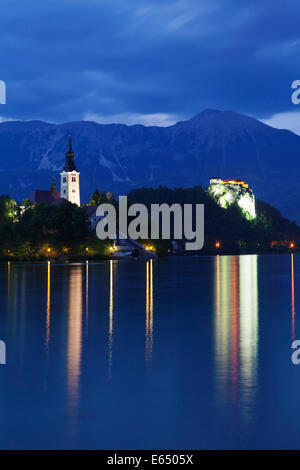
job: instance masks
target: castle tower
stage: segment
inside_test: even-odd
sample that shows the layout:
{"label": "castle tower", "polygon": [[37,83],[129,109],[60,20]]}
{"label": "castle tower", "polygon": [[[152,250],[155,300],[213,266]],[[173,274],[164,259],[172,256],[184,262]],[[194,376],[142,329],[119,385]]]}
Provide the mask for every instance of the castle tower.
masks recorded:
{"label": "castle tower", "polygon": [[66,158],[65,165],[62,172],[60,173],[61,177],[61,197],[66,199],[70,202],[79,206],[80,206],[80,193],[79,176],[80,174],[77,170],[74,160],[74,153],[72,147],[71,136],[69,136],[69,146],[68,151],[66,154]]}

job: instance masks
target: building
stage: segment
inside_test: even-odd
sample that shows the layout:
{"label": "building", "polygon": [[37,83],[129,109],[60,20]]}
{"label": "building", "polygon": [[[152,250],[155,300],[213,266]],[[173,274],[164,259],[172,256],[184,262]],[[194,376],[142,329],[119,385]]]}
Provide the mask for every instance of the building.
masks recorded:
{"label": "building", "polygon": [[248,183],[245,182],[239,179],[231,179],[225,180],[218,178],[211,178],[209,187],[207,189],[208,194],[212,196],[221,207],[227,208],[234,203],[237,202],[237,203],[241,209],[243,214],[247,219],[251,220],[256,217],[255,202],[255,198],[251,188],[250,190]]}
{"label": "building", "polygon": [[[42,203],[48,205],[59,205],[64,202],[70,201],[69,202],[80,206],[80,185],[79,176],[80,174],[77,170],[74,159],[74,153],[72,147],[71,135],[69,137],[68,150],[66,154],[65,164],[61,173],[60,172],[61,182],[61,191],[59,192],[56,188],[55,182],[53,180],[49,190],[35,190],[28,198],[32,203],[37,204]],[[102,217],[96,215],[98,205],[85,205],[84,207],[89,221],[91,230],[95,230],[98,222]],[[108,201],[114,201],[114,195],[111,191],[105,194]]]}
{"label": "building", "polygon": [[55,182],[53,180],[49,190],[34,190],[32,194],[28,198],[32,203],[37,204],[42,203],[50,205],[58,205],[67,200],[72,203],[80,206],[80,191],[79,176],[80,174],[77,170],[74,160],[74,154],[72,147],[71,137],[69,135],[69,145],[63,170],[60,174],[61,178],[61,192],[57,191]]}
{"label": "building", "polygon": [[64,165],[63,170],[60,174],[61,178],[61,192],[60,190],[61,197],[78,206],[80,206],[80,191],[79,176],[80,174],[77,170],[74,160],[74,153],[72,147],[71,136],[69,136],[69,146],[68,150],[66,154],[66,160]]}
{"label": "building", "polygon": [[64,200],[64,199],[60,197],[60,195],[59,191],[57,191],[55,182],[53,180],[51,185],[50,190],[34,190],[33,193],[27,198],[34,204],[39,204],[41,203],[49,205],[57,205],[61,204]]}

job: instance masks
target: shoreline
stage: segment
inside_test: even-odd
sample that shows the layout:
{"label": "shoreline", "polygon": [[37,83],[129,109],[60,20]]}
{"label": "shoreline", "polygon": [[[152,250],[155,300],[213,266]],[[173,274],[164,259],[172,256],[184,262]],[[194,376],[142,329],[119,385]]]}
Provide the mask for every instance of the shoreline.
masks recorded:
{"label": "shoreline", "polygon": [[[38,260],[32,259],[28,260],[20,259],[4,259],[0,260],[0,265],[9,263],[20,264],[25,264],[38,265],[45,264],[49,263],[58,265],[79,264],[94,264],[112,261],[122,261],[141,262],[150,261],[147,259],[143,259],[124,258],[102,257],[104,258],[88,258],[90,259],[76,258],[67,260],[50,259]],[[300,254],[300,251],[287,251],[283,252],[252,252],[234,253],[230,252],[226,253],[210,253],[190,255],[183,254],[167,256],[162,256],[155,258],[158,260],[162,260],[178,258],[197,258],[206,257],[229,256],[244,256],[251,255],[266,256]]]}

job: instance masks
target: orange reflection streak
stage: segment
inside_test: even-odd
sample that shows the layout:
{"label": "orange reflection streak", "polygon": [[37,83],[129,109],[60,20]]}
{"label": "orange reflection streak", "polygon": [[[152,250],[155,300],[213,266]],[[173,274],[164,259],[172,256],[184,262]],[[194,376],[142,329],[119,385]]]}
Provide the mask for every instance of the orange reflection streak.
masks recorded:
{"label": "orange reflection streak", "polygon": [[219,319],[220,313],[220,262],[219,255],[217,255],[217,294],[216,305],[217,315],[217,319]]}
{"label": "orange reflection streak", "polygon": [[113,295],[114,281],[114,274],[113,270],[114,264],[113,266],[114,261],[110,260],[110,286],[109,307],[109,378],[111,381],[112,375],[111,377],[112,369],[113,347],[113,309],[114,299]]}
{"label": "orange reflection streak", "polygon": [[85,307],[85,321],[86,319],[85,327],[86,337],[88,333],[88,301],[89,283],[89,265],[87,260],[86,263],[86,290]]}
{"label": "orange reflection streak", "polygon": [[148,358],[149,342],[149,338],[148,334],[149,330],[149,263],[147,260],[146,265],[146,329],[145,334],[146,340],[145,349],[145,353],[146,361]]}
{"label": "orange reflection streak", "polygon": [[151,258],[150,263],[150,330],[151,348],[151,352],[152,354],[153,340],[153,261]]}
{"label": "orange reflection streak", "polygon": [[11,274],[11,270],[10,261],[8,261],[8,274],[7,272],[8,276],[8,294],[7,292],[8,300],[8,304],[10,301],[10,284]]}
{"label": "orange reflection streak", "polygon": [[[146,338],[145,351],[145,357],[147,361],[150,361],[152,357],[153,343],[153,264],[152,260],[146,262],[146,329],[145,334]],[[150,270],[150,275],[148,274]]]}
{"label": "orange reflection streak", "polygon": [[79,383],[81,371],[82,332],[82,315],[83,311],[82,300],[82,266],[76,266],[70,268],[69,289],[69,300],[68,323],[68,335],[67,358],[67,380],[70,403],[72,409],[77,406],[79,395]]}
{"label": "orange reflection streak", "polygon": [[291,330],[292,342],[295,338],[295,301],[294,282],[294,264],[293,253],[291,253],[291,305],[292,319]]}
{"label": "orange reflection streak", "polygon": [[232,387],[232,397],[233,401],[236,401],[237,395],[238,373],[238,326],[239,320],[238,316],[239,314],[238,307],[239,303],[238,290],[238,259],[235,255],[232,259]]}
{"label": "orange reflection streak", "polygon": [[49,351],[50,333],[50,301],[51,283],[50,262],[48,261],[47,281],[47,298],[46,317],[46,349],[47,353]]}

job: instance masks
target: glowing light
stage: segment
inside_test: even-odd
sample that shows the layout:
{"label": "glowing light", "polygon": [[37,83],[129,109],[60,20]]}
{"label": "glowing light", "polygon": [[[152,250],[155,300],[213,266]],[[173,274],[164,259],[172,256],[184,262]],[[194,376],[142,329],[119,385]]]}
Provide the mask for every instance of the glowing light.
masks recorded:
{"label": "glowing light", "polygon": [[230,180],[216,179],[214,178],[210,180],[211,185],[212,184],[226,184],[239,185],[246,189],[249,189],[249,187],[248,183],[238,179],[228,179]]}
{"label": "glowing light", "polygon": [[223,183],[228,184],[232,184],[239,185],[247,189],[249,188],[249,185],[246,183],[242,181],[238,180],[221,180]]}
{"label": "glowing light", "polygon": [[248,184],[243,181],[239,180],[234,180],[210,179],[210,185],[208,189],[209,194],[215,198],[217,203],[222,207],[226,209],[227,208],[234,203],[237,202],[242,211],[243,215],[248,219],[251,220],[256,217],[255,204],[255,199],[251,189],[249,189]]}
{"label": "glowing light", "polygon": [[154,251],[155,247],[154,249],[154,246],[150,245],[146,245],[148,246],[145,246],[145,249],[148,251]]}
{"label": "glowing light", "polygon": [[250,219],[254,219],[256,217],[255,208],[254,198],[252,194],[247,193],[245,194],[239,198],[238,203],[238,204],[242,210],[245,216]]}
{"label": "glowing light", "polygon": [[217,249],[220,248],[220,243],[218,240],[215,244],[215,246]]}
{"label": "glowing light", "polygon": [[293,242],[290,243],[290,248],[294,248],[294,246],[295,246]]}

